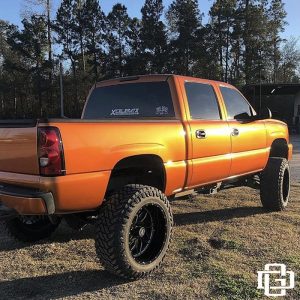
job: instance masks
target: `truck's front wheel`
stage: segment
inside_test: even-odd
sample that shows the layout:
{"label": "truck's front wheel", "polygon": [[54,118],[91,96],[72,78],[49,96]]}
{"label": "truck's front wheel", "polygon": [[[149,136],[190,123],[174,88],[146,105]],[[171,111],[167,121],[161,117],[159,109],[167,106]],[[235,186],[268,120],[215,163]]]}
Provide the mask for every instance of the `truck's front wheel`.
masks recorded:
{"label": "truck's front wheel", "polygon": [[135,279],[143,277],[147,275],[160,266],[167,251],[171,236],[173,221],[171,209],[168,201],[165,195],[157,189],[152,187],[140,185],[128,185],[113,195],[101,207],[96,225],[96,248],[97,254],[101,262],[107,270],[119,276],[131,279]]}
{"label": "truck's front wheel", "polygon": [[5,222],[5,226],[8,233],[10,235],[17,240],[23,242],[35,242],[42,239],[49,237],[55,230],[59,224],[59,218],[55,224],[51,222],[47,216],[20,216],[9,220]]}
{"label": "truck's front wheel", "polygon": [[284,210],[288,204],[290,191],[290,172],[288,162],[285,158],[269,158],[268,164],[263,172],[262,171],[261,178],[260,195],[262,204],[267,210],[278,211]]}

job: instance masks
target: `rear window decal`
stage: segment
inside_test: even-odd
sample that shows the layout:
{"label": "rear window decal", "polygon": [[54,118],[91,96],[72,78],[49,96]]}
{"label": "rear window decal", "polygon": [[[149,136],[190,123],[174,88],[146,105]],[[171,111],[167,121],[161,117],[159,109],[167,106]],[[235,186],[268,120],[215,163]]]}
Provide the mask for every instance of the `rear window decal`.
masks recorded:
{"label": "rear window decal", "polygon": [[139,108],[132,108],[130,109],[113,109],[110,115],[115,116],[134,115],[139,115]]}
{"label": "rear window decal", "polygon": [[167,115],[168,113],[168,107],[164,106],[158,106],[160,107],[156,107],[156,115]]}

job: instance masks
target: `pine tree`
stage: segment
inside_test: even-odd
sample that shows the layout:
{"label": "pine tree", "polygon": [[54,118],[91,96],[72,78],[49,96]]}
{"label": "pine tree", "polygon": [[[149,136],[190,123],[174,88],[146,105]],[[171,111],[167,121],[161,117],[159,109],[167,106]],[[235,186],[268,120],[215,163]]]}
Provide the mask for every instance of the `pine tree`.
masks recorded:
{"label": "pine tree", "polygon": [[243,19],[241,18],[241,14],[238,8],[236,7],[235,11],[233,13],[233,21],[231,37],[231,48],[230,53],[232,61],[231,62],[231,68],[229,78],[230,76],[230,82],[241,87],[244,82],[244,78],[243,77],[244,73],[243,48]]}
{"label": "pine tree", "polygon": [[124,68],[126,64],[126,60],[128,53],[127,45],[129,37],[129,31],[130,19],[127,12],[127,8],[121,4],[117,4],[113,6],[112,11],[108,14],[107,19],[108,35],[107,33],[108,53],[108,74],[111,76],[121,76],[126,75],[126,71]]}
{"label": "pine tree", "polygon": [[219,64],[221,72],[220,77],[221,80],[228,81],[229,70],[231,59],[230,61],[231,39],[232,39],[233,23],[234,19],[233,19],[236,6],[236,0],[216,0],[210,10],[209,14],[211,18],[212,33],[213,33],[216,39],[216,43],[218,47]]}
{"label": "pine tree", "polygon": [[74,17],[73,13],[72,8],[74,4],[74,0],[63,0],[58,10],[56,15],[56,19],[54,27],[57,34],[56,43],[60,44],[63,48],[63,54],[67,56],[67,58],[71,61],[74,78],[76,75],[76,52],[74,44],[75,44],[74,38],[74,34],[73,34],[75,26],[74,22]]}
{"label": "pine tree", "polygon": [[75,114],[75,110],[71,106],[78,107],[78,104],[80,92],[78,75],[77,66],[78,48],[75,46],[79,43],[75,39],[76,35],[74,33],[76,26],[76,22],[73,8],[75,4],[75,0],[63,0],[58,10],[56,15],[56,19],[54,27],[57,35],[56,38],[56,42],[63,47],[60,57],[66,59],[71,63],[71,69],[72,77],[70,84],[72,88],[68,94],[65,98],[65,102],[68,102],[66,113],[68,115]]}
{"label": "pine tree", "polygon": [[170,49],[172,55],[173,53],[173,69],[180,74],[190,75],[190,71],[195,59],[195,45],[197,38],[197,32],[201,25],[201,17],[198,6],[198,0],[174,0],[171,4],[167,12],[167,17],[169,28],[171,34]]}
{"label": "pine tree", "polygon": [[264,0],[238,0],[238,7],[236,13],[236,17],[239,22],[241,33],[242,44],[241,44],[243,59],[243,70],[246,83],[251,83],[259,81],[266,76],[267,61],[266,56],[266,52],[268,51],[267,38],[267,33],[268,19],[266,9],[268,3]]}
{"label": "pine tree", "polygon": [[128,42],[129,49],[129,54],[127,58],[127,62],[126,66],[127,74],[130,75],[144,74],[146,73],[144,56],[143,55],[143,50],[141,36],[141,21],[137,18],[133,18],[130,23],[129,25]]}
{"label": "pine tree", "polygon": [[53,63],[53,59],[52,38],[52,24],[51,15],[53,4],[52,0],[23,0],[25,1],[24,6],[22,13],[25,19],[30,19],[32,15],[33,16],[38,14],[38,11],[42,10],[42,14],[45,16],[47,24],[47,33],[48,61],[50,70],[49,75],[49,80],[52,81]]}
{"label": "pine tree", "polygon": [[218,61],[219,57],[218,46],[215,35],[213,34],[213,30],[211,24],[207,24],[207,25],[200,29],[197,33],[197,37],[196,41],[194,45],[194,51],[195,61],[191,70],[191,74],[196,77],[211,78],[209,79],[221,80],[220,75],[222,72]]}
{"label": "pine tree", "polygon": [[29,72],[31,80],[32,80],[34,93],[37,95],[39,108],[38,115],[42,116],[44,111],[42,99],[43,88],[43,84],[45,81],[45,74],[47,67],[45,64],[45,55],[47,51],[47,23],[45,17],[41,16],[32,16],[29,20],[25,18],[22,22],[24,29],[21,31],[15,31],[13,35],[9,39],[10,46],[22,57],[24,63],[27,70],[23,70]]}
{"label": "pine tree", "polygon": [[73,6],[71,7],[73,14],[73,23],[74,29],[72,33],[73,35],[74,40],[74,44],[77,49],[78,54],[79,52],[78,60],[80,63],[81,70],[83,71],[83,75],[86,71],[86,37],[85,22],[84,17],[85,19],[84,6],[85,0],[74,0]]}
{"label": "pine tree", "polygon": [[297,46],[297,44],[299,40],[295,38],[290,38],[289,40],[285,42],[280,52],[281,59],[280,60],[280,64],[278,68],[277,76],[277,80],[280,82],[299,82],[299,71],[297,75],[297,69],[298,67],[300,71],[300,50]]}
{"label": "pine tree", "polygon": [[167,43],[166,32],[165,25],[161,19],[164,9],[162,0],[146,0],[141,10],[142,16],[142,21],[141,36],[143,55],[145,59],[146,69],[151,73],[160,73],[164,71],[165,61],[166,58],[165,55]]}
{"label": "pine tree", "polygon": [[[28,78],[28,76],[23,76],[27,69],[27,65],[25,65],[21,57],[20,53],[18,53],[14,47],[15,43],[15,38],[19,33],[17,27],[5,21],[0,20],[0,100],[1,98],[0,107],[0,119],[11,118],[15,118],[19,116],[17,110],[16,92],[20,91],[24,92]],[[22,105],[22,113],[24,111]],[[29,110],[26,111],[29,113]]]}
{"label": "pine tree", "polygon": [[[84,101],[92,83],[100,79],[118,76],[166,72],[192,75],[198,77],[225,80],[241,87],[244,83],[273,82],[300,82],[300,54],[296,39],[285,42],[281,37],[286,24],[285,20],[286,14],[282,0],[213,0],[210,12],[210,22],[201,26],[201,17],[197,0],[173,0],[166,13],[166,18],[162,18],[163,10],[163,0],[143,0],[141,19],[128,17],[126,6],[117,3],[106,18],[97,0],[62,0],[56,14],[56,20],[51,23],[51,0],[22,0],[32,4],[31,9],[24,20],[21,28],[0,20],[0,118],[55,116],[59,106],[59,74],[57,57],[63,61],[64,92],[66,116],[79,117]],[[51,59],[54,64],[50,71]],[[55,42],[57,47],[51,47]]]}
{"label": "pine tree", "polygon": [[272,81],[277,82],[279,64],[281,56],[280,50],[280,46],[283,40],[280,35],[284,30],[284,28],[287,23],[285,20],[287,14],[286,13],[282,0],[272,0],[270,7],[268,11],[269,20],[268,25],[268,31],[270,43],[270,54],[273,65],[272,68],[272,74],[273,72]]}
{"label": "pine tree", "polygon": [[98,0],[86,0],[83,6],[83,15],[85,35],[85,42],[87,49],[89,55],[91,55],[92,68],[94,76],[94,81],[97,81],[99,78],[99,67],[101,64],[100,59],[103,55],[104,48],[105,28],[106,23],[105,20],[105,16],[100,7]]}

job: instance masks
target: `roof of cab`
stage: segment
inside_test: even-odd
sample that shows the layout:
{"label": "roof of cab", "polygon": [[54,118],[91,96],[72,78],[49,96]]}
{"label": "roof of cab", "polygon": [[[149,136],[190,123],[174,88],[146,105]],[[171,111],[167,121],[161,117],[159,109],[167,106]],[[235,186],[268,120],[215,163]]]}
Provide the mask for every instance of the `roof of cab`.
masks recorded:
{"label": "roof of cab", "polygon": [[100,86],[113,85],[127,82],[136,81],[148,82],[159,81],[164,81],[171,77],[176,77],[186,81],[191,81],[200,80],[203,82],[207,83],[227,86],[231,87],[233,86],[229,84],[224,82],[202,78],[200,78],[188,76],[173,74],[150,74],[148,75],[140,75],[123,77],[110,79],[101,81],[96,83],[95,86],[96,87]]}

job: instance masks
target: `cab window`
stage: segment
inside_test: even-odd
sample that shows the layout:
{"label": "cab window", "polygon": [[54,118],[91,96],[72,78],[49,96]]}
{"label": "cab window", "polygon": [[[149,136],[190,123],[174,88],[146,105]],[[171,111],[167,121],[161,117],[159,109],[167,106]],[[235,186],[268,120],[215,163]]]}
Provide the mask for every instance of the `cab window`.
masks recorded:
{"label": "cab window", "polygon": [[190,112],[190,116],[192,119],[215,120],[221,120],[220,112],[216,96],[212,85],[193,82],[185,82],[185,88]]}
{"label": "cab window", "polygon": [[247,101],[237,90],[230,88],[221,86],[220,88],[225,104],[227,112],[228,118],[229,120],[244,118],[248,115],[250,118],[253,114],[253,110],[249,103]]}

